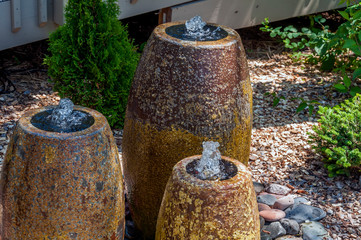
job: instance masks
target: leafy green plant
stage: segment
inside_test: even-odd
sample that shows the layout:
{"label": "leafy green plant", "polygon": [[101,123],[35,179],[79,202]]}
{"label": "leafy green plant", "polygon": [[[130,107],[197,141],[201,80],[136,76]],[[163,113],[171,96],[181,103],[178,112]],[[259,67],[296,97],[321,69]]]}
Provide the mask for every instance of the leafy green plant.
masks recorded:
{"label": "leafy green plant", "polygon": [[102,113],[107,117],[109,124],[113,127],[118,128],[123,126],[124,117],[131,81],[138,62],[139,56],[134,45],[128,38],[127,29],[117,19],[119,8],[116,0],[69,0],[65,11],[66,23],[50,35],[49,50],[51,55],[46,57],[44,63],[49,67],[48,72],[54,85],[54,90],[59,92],[60,96],[70,98],[74,103],[96,109]]}
{"label": "leafy green plant", "polygon": [[[298,58],[305,57],[307,62],[315,64],[320,63],[321,70],[338,72],[342,73],[343,78],[333,86],[338,92],[348,93],[352,96],[361,92],[361,88],[356,83],[357,79],[361,76],[361,63],[360,59],[361,55],[361,3],[353,5],[349,5],[351,2],[347,0],[349,6],[343,11],[337,11],[344,18],[345,22],[341,24],[335,32],[331,32],[329,27],[326,23],[326,19],[320,15],[310,16],[310,27],[304,27],[300,30],[291,25],[286,27],[278,27],[274,28],[269,25],[269,20],[265,19],[263,25],[260,29],[265,32],[269,32],[271,37],[280,37],[284,43],[286,48],[293,50],[293,57]],[[313,51],[309,54],[303,54],[299,52],[307,47]],[[346,73],[352,71],[352,79]],[[345,0],[341,2],[347,2]]]}
{"label": "leafy green plant", "polygon": [[360,171],[361,169],[361,94],[357,94],[353,99],[347,100],[343,103],[332,108],[326,107],[320,107],[318,112],[320,116],[319,125],[314,126],[313,129],[314,133],[309,133],[310,143],[314,144],[313,148],[324,156],[323,160],[327,169],[328,169],[330,177],[343,174],[350,175],[350,170],[354,169]]}

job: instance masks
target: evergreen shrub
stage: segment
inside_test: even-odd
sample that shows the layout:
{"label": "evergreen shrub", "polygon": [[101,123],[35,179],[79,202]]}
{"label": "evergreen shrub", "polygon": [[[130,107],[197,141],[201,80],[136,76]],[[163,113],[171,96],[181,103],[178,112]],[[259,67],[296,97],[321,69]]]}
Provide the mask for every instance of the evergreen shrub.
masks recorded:
{"label": "evergreen shrub", "polygon": [[45,64],[48,65],[48,72],[54,85],[54,90],[58,91],[61,97],[68,97],[76,104],[86,106],[97,110],[105,115],[111,127],[116,128],[122,127],[131,83],[138,61],[139,57],[133,42],[129,40],[127,29],[117,19],[119,8],[116,0],[69,0],[65,10],[66,23],[50,35],[49,51],[51,55],[46,57]]}
{"label": "evergreen shrub", "polygon": [[319,125],[313,126],[314,133],[309,133],[311,141],[310,142],[316,144],[312,147],[324,156],[323,160],[329,172],[330,177],[343,174],[350,175],[351,170],[355,170],[359,171],[361,166],[361,95],[357,94],[353,99],[347,100],[343,103],[332,108],[326,107],[320,107],[318,113],[320,114]]}

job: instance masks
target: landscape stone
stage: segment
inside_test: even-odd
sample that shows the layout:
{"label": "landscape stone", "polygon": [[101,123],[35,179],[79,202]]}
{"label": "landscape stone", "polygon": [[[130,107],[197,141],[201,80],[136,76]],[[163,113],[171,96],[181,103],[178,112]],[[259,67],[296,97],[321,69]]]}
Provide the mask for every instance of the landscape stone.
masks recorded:
{"label": "landscape stone", "polygon": [[291,190],[291,189],[285,186],[277,184],[270,184],[268,188],[266,190],[267,192],[275,194],[283,195],[287,195]]}
{"label": "landscape stone", "polygon": [[270,235],[272,239],[282,236],[286,235],[286,231],[282,226],[280,222],[272,222],[271,224],[265,227],[265,230],[270,232]]}
{"label": "landscape stone", "polygon": [[286,231],[286,233],[291,235],[295,235],[299,233],[300,227],[297,221],[290,219],[284,218],[280,220],[281,225],[283,226]]}
{"label": "landscape stone", "polygon": [[277,198],[275,196],[268,194],[264,194],[266,195],[259,195],[257,198],[257,202],[259,203],[263,203],[267,205],[271,206],[276,202]]}
{"label": "landscape stone", "polygon": [[261,183],[253,181],[253,183],[254,189],[257,194],[263,191],[264,191],[264,185]]}
{"label": "landscape stone", "polygon": [[298,204],[290,207],[284,212],[286,212],[286,216],[287,218],[296,220],[298,223],[302,223],[306,221],[306,220],[313,221],[317,221],[325,217],[326,216],[326,212],[319,208],[308,205],[302,204]]}
{"label": "landscape stone", "polygon": [[291,196],[285,196],[285,197],[278,199],[277,200],[274,204],[273,207],[274,208],[278,209],[283,210],[294,204],[294,198]]}
{"label": "landscape stone", "polygon": [[272,208],[266,204],[262,203],[258,203],[258,209],[259,211],[268,210]]}
{"label": "landscape stone", "polygon": [[279,199],[285,197],[285,195],[274,194],[266,192],[261,192],[259,195],[259,196],[264,195],[271,195],[275,197],[277,198],[275,199]]}
{"label": "landscape stone", "polygon": [[302,238],[293,236],[291,235],[284,235],[286,236],[279,237],[274,240],[302,240]]}
{"label": "landscape stone", "polygon": [[265,219],[261,216],[259,216],[260,220],[260,229],[262,229],[263,228],[265,223]]}
{"label": "landscape stone", "polygon": [[267,233],[263,231],[261,231],[261,240],[272,240],[272,238],[270,234],[271,233]]}
{"label": "landscape stone", "polygon": [[306,198],[302,197],[297,197],[295,198],[294,199],[294,203],[295,205],[298,204],[302,204],[300,203],[305,204],[309,205],[310,203]]}
{"label": "landscape stone", "polygon": [[327,231],[323,226],[321,223],[313,221],[312,221],[310,222],[309,222],[301,224],[301,229],[302,235],[304,240],[326,240],[330,239],[330,238]]}
{"label": "landscape stone", "polygon": [[271,222],[277,221],[285,217],[287,215],[282,210],[276,209],[272,209],[268,210],[264,210],[259,212],[259,215],[263,217],[266,221]]}

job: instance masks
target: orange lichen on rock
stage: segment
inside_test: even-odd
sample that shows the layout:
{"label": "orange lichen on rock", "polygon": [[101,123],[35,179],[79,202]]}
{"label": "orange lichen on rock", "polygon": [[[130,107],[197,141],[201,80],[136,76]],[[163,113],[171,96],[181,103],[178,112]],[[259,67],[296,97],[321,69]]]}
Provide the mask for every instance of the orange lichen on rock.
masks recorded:
{"label": "orange lichen on rock", "polygon": [[124,189],[120,163],[117,148],[109,126],[104,116],[93,110],[81,107],[75,109],[89,113],[95,120],[94,124],[85,130],[69,133],[48,132],[34,127],[30,122],[32,116],[45,109],[40,109],[27,112],[19,121],[13,135],[5,157],[3,171],[1,178],[0,198],[3,211],[1,235],[1,239],[122,239],[124,235],[125,214],[124,209]]}
{"label": "orange lichen on rock", "polygon": [[175,166],[167,184],[159,214],[157,223],[156,240],[164,240],[168,239],[181,240],[195,239],[199,240],[212,239],[222,239],[255,240],[260,239],[260,227],[256,196],[253,187],[251,175],[244,165],[237,161],[226,157],[222,157],[223,160],[233,163],[237,168],[237,174],[228,180],[202,180],[187,172],[187,165],[195,160],[199,159],[202,156],[194,156],[182,160]]}

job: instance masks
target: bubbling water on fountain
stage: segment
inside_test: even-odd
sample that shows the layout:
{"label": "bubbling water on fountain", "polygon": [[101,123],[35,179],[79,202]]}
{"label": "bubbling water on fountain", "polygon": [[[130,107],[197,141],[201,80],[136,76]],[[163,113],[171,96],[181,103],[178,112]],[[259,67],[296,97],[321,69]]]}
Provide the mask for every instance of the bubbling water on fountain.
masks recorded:
{"label": "bubbling water on fountain", "polygon": [[41,112],[37,114],[32,118],[31,123],[36,127],[43,130],[55,132],[65,133],[78,131],[83,130],[90,126],[94,123],[94,118],[85,112],[74,110],[74,105],[72,101],[68,98],[60,99],[59,105],[52,109],[47,111]]}
{"label": "bubbling water on fountain", "polygon": [[200,16],[196,16],[185,22],[186,30],[184,34],[186,37],[193,38],[199,41],[203,41],[217,39],[218,33],[221,29],[222,28],[218,27],[215,29],[211,30],[211,29],[206,27],[206,22],[204,22]]}
{"label": "bubbling water on fountain", "polygon": [[184,24],[177,25],[171,26],[166,29],[166,33],[169,35],[182,40],[193,41],[214,41],[225,38],[228,34],[224,29],[215,26],[204,22],[200,16],[195,16],[189,20]]}
{"label": "bubbling water on fountain", "polygon": [[199,173],[195,176],[203,180],[210,180],[221,179],[225,177],[224,174],[224,168],[222,164],[221,163],[221,154],[218,148],[220,145],[218,142],[208,141],[207,142],[203,142],[203,150],[201,159],[197,162],[197,164],[194,169]]}

